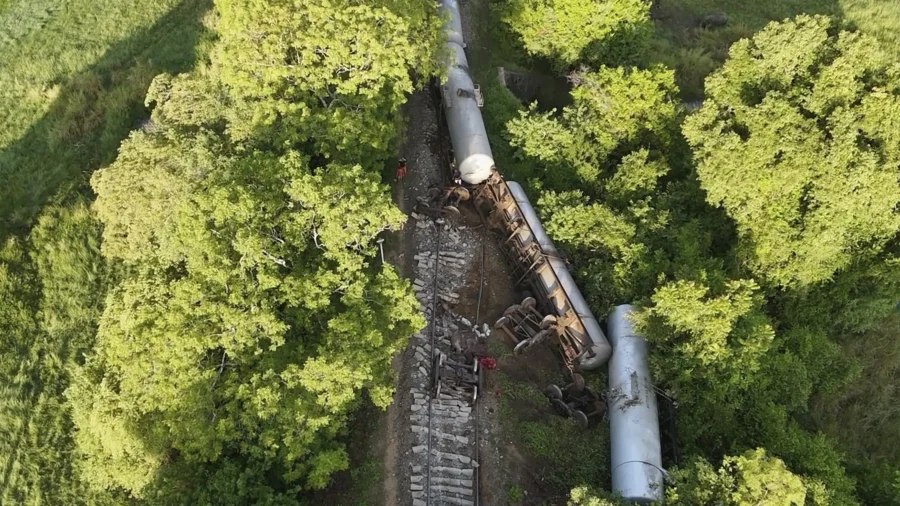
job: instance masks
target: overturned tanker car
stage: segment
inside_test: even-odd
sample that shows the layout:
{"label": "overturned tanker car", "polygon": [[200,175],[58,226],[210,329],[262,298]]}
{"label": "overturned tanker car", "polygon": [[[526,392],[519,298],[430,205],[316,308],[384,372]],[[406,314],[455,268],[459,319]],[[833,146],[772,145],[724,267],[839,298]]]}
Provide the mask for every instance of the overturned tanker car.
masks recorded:
{"label": "overturned tanker car", "polygon": [[[508,332],[520,353],[542,341],[555,344],[576,386],[565,390],[582,397],[580,405],[589,406],[587,412],[567,407],[567,411],[579,411],[585,418],[606,414],[605,406],[600,408],[597,393],[586,392],[579,372],[597,369],[610,360],[610,385],[606,394],[611,431],[613,491],[628,500],[645,503],[661,500],[663,495],[660,441],[657,408],[647,364],[647,345],[624,322],[630,307],[617,309],[612,316],[611,332],[617,333],[611,345],[572,277],[565,262],[548,236],[521,185],[503,180],[496,168],[481,113],[483,102],[480,88],[472,82],[465,51],[459,8],[456,0],[441,0],[441,8],[447,17],[445,28],[450,59],[446,80],[439,89],[452,147],[456,171],[453,185],[432,194],[421,206],[433,214],[455,214],[461,201],[471,200],[487,226],[498,237],[501,248],[519,277],[518,282],[534,295],[509,308],[495,325],[498,330]],[[551,397],[564,396],[562,389],[551,391]]]}

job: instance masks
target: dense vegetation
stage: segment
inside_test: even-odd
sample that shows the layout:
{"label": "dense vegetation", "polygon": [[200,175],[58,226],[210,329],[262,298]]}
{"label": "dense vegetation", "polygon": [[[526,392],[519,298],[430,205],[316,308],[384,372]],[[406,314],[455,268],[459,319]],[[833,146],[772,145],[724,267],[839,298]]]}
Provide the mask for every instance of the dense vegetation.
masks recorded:
{"label": "dense vegetation", "polygon": [[[670,504],[757,504],[754,490],[765,484],[766,504],[890,504],[899,499],[894,450],[876,450],[881,457],[843,456],[844,442],[815,420],[826,416],[837,427],[841,414],[816,412],[830,398],[841,398],[851,384],[858,398],[883,386],[856,384],[868,364],[843,351],[885,324],[900,297],[896,265],[898,183],[896,174],[897,68],[877,40],[832,18],[801,16],[769,26],[732,46],[724,66],[706,80],[706,103],[692,115],[680,107],[675,73],[664,66],[608,67],[618,61],[572,60],[548,52],[550,68],[571,67],[572,104],[559,111],[542,112],[535,106],[519,111],[500,95],[491,112],[513,150],[498,149],[506,174],[529,183],[549,233],[564,248],[595,311],[604,314],[614,303],[637,302],[645,306],[639,322],[653,345],[653,369],[658,382],[678,401],[679,444],[689,458],[670,478]],[[507,15],[510,30],[527,50],[533,36]],[[883,425],[867,418],[884,435],[897,430],[893,415]],[[581,494],[585,504],[606,499]],[[857,431],[843,426],[842,438]],[[732,491],[728,498],[715,490]],[[897,339],[889,333],[881,342]]]}
{"label": "dense vegetation", "polygon": [[[373,238],[403,223],[379,177],[402,122],[398,111],[408,93],[440,69],[440,20],[431,2],[415,0],[220,0],[67,2],[0,0],[0,383],[0,504],[302,504],[307,491],[320,488],[349,463],[344,445],[350,414],[364,403],[385,407],[391,397],[390,356],[422,322],[406,282],[374,260]],[[900,72],[895,61],[897,7],[875,1],[716,3],[740,21],[718,32],[692,29],[688,42],[670,32],[654,39],[649,3],[642,0],[507,0],[492,10],[505,27],[497,54],[566,74],[573,85],[570,104],[557,112],[522,106],[487,78],[485,114],[504,174],[528,184],[548,231],[567,254],[597,314],[616,304],[635,301],[644,307],[639,323],[652,343],[654,377],[678,402],[679,442],[685,457],[669,476],[668,505],[806,504],[811,505],[900,504],[900,412],[893,387],[900,367],[898,247]],[[512,435],[566,471],[547,475],[554,486],[604,487],[605,466],[587,466],[605,446],[606,433],[596,431],[580,453],[560,451],[562,440],[576,440],[573,429],[560,420],[550,427],[523,420]],[[573,505],[615,505],[616,499],[579,487],[570,496]],[[502,417],[516,401],[537,410],[535,391],[510,386]],[[706,98],[699,110],[688,114],[681,98]],[[698,52],[668,49],[699,40],[710,43]],[[706,0],[684,0],[684,10],[699,15]]]}
{"label": "dense vegetation", "polygon": [[[379,176],[401,122],[397,111],[417,79],[423,83],[438,67],[439,16],[426,2],[391,0],[360,5],[355,2],[221,0],[204,19],[217,40],[200,48],[210,58],[183,75],[195,58],[197,35],[180,37],[178,22],[193,23],[210,7],[199,2],[134,9],[122,2],[45,13],[51,26],[20,34],[19,49],[47,50],[47,38],[82,30],[87,18],[102,17],[94,51],[55,54],[38,64],[34,82],[45,83],[42,64],[74,85],[35,93],[27,70],[2,98],[8,104],[2,167],[10,198],[3,198],[4,240],[0,270],[3,393],[1,502],[13,504],[114,504],[140,499],[149,504],[299,504],[304,489],[324,488],[333,472],[349,465],[343,443],[349,413],[366,401],[382,407],[391,401],[390,359],[405,338],[424,324],[408,286],[389,266],[374,265],[374,237],[403,223]],[[156,62],[173,58],[164,51],[183,51],[178,64],[147,65],[135,71],[121,65],[137,46]],[[112,51],[106,48],[123,35],[144,30],[163,41],[162,49],[139,37]],[[119,146],[119,142],[149,109],[153,114]],[[160,17],[166,36],[147,28],[155,15]],[[105,50],[115,58],[108,62],[90,62]],[[12,3],[3,9],[24,9],[27,2]],[[87,91],[78,86],[83,80],[96,83]],[[116,18],[128,10],[127,23]]]}
{"label": "dense vegetation", "polygon": [[649,42],[652,26],[649,20],[649,4],[643,0],[526,0],[501,3],[502,20],[519,36],[526,51],[530,54],[548,58],[561,69],[578,62],[597,63],[619,63],[632,62],[644,52]]}
{"label": "dense vegetation", "polygon": [[86,179],[93,170],[114,159],[119,143],[145,113],[143,102],[148,83],[159,72],[182,72],[209,49],[208,3],[195,1],[132,2],[128,1],[4,2],[0,11],[0,172],[4,184],[0,185],[0,363],[0,504],[108,504],[116,498],[106,491],[90,489],[74,469],[72,422],[64,395],[72,371],[91,348],[111,273],[100,255],[100,227],[91,211]]}
{"label": "dense vegetation", "polygon": [[[900,3],[890,0],[795,0],[746,2],[741,0],[658,0],[653,15],[656,22],[656,32],[650,43],[650,49],[644,57],[647,62],[663,63],[675,70],[681,96],[689,101],[702,100],[705,77],[722,64],[728,56],[730,45],[742,38],[748,38],[774,20],[779,21],[803,13],[813,15],[819,14],[842,19],[848,24],[876,37],[887,52],[896,53],[900,48]],[[716,28],[703,27],[701,21],[704,17],[716,13],[726,14],[727,25]]]}

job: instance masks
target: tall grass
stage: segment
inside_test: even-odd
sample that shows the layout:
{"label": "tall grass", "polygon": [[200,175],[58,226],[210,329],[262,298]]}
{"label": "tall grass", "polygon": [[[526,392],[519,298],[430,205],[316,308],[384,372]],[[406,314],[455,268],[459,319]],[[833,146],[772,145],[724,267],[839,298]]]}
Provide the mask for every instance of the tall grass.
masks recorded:
{"label": "tall grass", "polygon": [[855,336],[844,345],[845,352],[860,363],[862,373],[860,378],[838,395],[820,398],[812,405],[812,415],[820,428],[829,435],[835,436],[842,450],[847,453],[849,466],[859,480],[860,490],[870,504],[889,504],[893,498],[894,491],[889,486],[894,479],[893,474],[900,469],[900,312],[889,317],[876,329],[860,336]]}
{"label": "tall grass", "polygon": [[889,52],[896,55],[900,54],[900,2],[893,0],[841,0],[845,18],[858,28],[874,35],[879,39]]}
{"label": "tall grass", "polygon": [[108,504],[111,497],[88,490],[75,473],[71,424],[63,395],[71,366],[90,348],[104,295],[101,283],[106,275],[98,259],[99,226],[93,219],[86,201],[91,197],[87,181],[92,171],[114,159],[120,142],[147,112],[142,102],[151,79],[158,73],[187,71],[206,52],[212,38],[201,20],[210,7],[210,0],[0,0],[0,504]]}
{"label": "tall grass", "polygon": [[0,33],[6,34],[0,42],[0,182],[0,239],[10,232],[26,230],[43,205],[55,194],[72,184],[84,188],[85,176],[114,157],[119,142],[145,113],[142,98],[154,74],[166,71],[182,71],[188,69],[208,44],[200,17],[209,7],[209,0],[160,0],[152,2],[133,0],[73,0],[63,3],[51,0],[7,0],[8,4],[0,16]]}

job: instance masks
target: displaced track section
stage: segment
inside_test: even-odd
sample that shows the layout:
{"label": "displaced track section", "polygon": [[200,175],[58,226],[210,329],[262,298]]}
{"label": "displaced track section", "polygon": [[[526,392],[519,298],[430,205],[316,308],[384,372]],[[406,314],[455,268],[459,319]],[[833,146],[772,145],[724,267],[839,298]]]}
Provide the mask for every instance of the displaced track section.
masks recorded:
{"label": "displaced track section", "polygon": [[429,325],[414,337],[415,355],[410,410],[410,427],[413,437],[410,489],[413,506],[479,506],[478,480],[477,401],[482,391],[482,376],[475,349],[489,329],[477,327],[470,321],[453,310],[459,299],[458,291],[465,287],[467,267],[476,259],[461,240],[461,234],[468,232],[462,227],[456,227],[444,219],[433,219],[415,213],[411,216],[416,219],[416,235],[419,246],[414,287]]}

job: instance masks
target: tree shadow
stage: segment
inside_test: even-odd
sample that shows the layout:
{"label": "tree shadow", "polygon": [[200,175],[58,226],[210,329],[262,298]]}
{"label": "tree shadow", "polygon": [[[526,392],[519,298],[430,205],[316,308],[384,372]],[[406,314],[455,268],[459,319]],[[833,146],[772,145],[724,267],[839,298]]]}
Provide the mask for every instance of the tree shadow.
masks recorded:
{"label": "tree shadow", "polygon": [[0,152],[0,243],[13,234],[25,234],[43,207],[54,202],[65,202],[73,193],[91,194],[88,183],[91,173],[115,159],[119,144],[148,112],[144,104],[146,90],[154,76],[161,73],[176,73],[188,71],[205,55],[215,34],[202,24],[203,15],[211,8],[211,0],[184,0],[154,23],[110,47],[100,59],[88,68],[58,83],[51,83],[51,90],[56,89],[57,96],[43,117],[29,127],[25,134]]}
{"label": "tree shadow", "polygon": [[[149,82],[159,73],[188,71],[205,54],[213,35],[202,23],[202,17],[211,7],[211,0],[184,0],[153,24],[111,46],[94,65],[56,85],[59,94],[43,117],[29,127],[25,134],[0,152],[0,245],[13,235],[26,235],[43,208],[49,204],[76,202],[80,196],[90,194],[89,179],[93,171],[114,160],[119,144],[148,112],[143,104]],[[4,496],[15,481],[13,473],[21,472],[13,464],[22,454],[28,458],[45,452],[32,451],[35,444],[55,449],[61,454],[70,454],[67,447],[72,444],[69,421],[58,422],[64,418],[61,399],[68,382],[56,361],[67,362],[70,354],[70,331],[59,342],[50,342],[36,327],[27,331],[34,340],[19,359],[29,363],[26,384],[19,397],[27,407],[16,434],[11,435],[0,464],[0,496]],[[41,495],[61,485],[58,475],[39,473]],[[23,301],[41,298],[41,285],[21,286]],[[33,416],[54,421],[31,429]],[[82,329],[93,336],[94,329]],[[15,304],[10,300],[3,300],[2,304]],[[13,495],[24,503],[26,498]]]}

